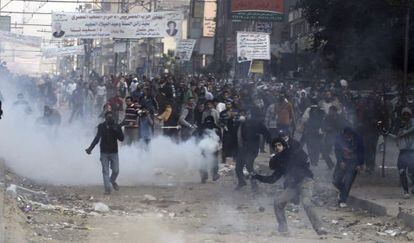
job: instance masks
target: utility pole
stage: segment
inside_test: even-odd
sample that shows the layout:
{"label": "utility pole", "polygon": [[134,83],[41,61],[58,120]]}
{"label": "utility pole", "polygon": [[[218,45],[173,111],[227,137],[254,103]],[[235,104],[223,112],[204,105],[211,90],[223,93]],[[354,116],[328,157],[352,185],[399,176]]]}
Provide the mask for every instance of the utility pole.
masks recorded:
{"label": "utility pole", "polygon": [[[129,46],[129,39],[122,39],[118,41],[121,43],[125,43],[126,48],[125,53],[125,58],[120,57],[120,56],[117,51],[114,54],[114,71],[115,75],[117,74],[118,70],[118,66],[119,66],[120,66],[119,70],[122,72],[124,69],[125,71],[125,64],[123,66],[122,63],[122,59],[124,59],[124,62],[126,62],[127,67],[129,63],[129,50],[128,52]],[[128,13],[129,11],[128,0],[122,0],[119,2],[118,9],[118,13]],[[117,43],[116,39],[115,42],[116,43]],[[120,63],[121,63],[120,65],[117,64]]]}
{"label": "utility pole", "polygon": [[[121,71],[125,71],[125,74],[128,70],[129,66],[129,56],[130,40],[128,39],[124,39],[125,47],[125,56],[123,64],[121,67]],[[121,12],[124,13],[128,13],[129,11],[129,0],[122,0],[121,4]]]}
{"label": "utility pole", "polygon": [[405,23],[406,21],[405,28],[405,38],[404,57],[404,75],[402,89],[402,94],[403,102],[405,102],[407,85],[408,79],[408,60],[409,50],[409,46],[410,38],[409,40],[410,18],[410,7],[409,1],[407,1],[406,10],[406,18]]}
{"label": "utility pole", "polygon": [[[152,42],[151,38],[147,38],[146,40],[147,56],[146,74],[147,78],[150,78],[152,75],[152,70],[151,53],[151,46]],[[156,5],[156,1],[158,0],[149,0],[149,6],[148,11],[150,12],[154,11],[155,13]]]}

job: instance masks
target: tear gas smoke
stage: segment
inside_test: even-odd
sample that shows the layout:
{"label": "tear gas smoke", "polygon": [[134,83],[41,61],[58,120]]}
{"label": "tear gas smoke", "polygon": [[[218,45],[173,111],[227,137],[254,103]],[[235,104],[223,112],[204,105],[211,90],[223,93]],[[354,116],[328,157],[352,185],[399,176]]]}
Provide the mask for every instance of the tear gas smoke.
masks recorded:
{"label": "tear gas smoke", "polygon": [[[64,118],[57,134],[53,133],[50,128],[35,126],[35,119],[40,116],[40,112],[35,110],[30,116],[18,112],[13,107],[17,91],[2,84],[0,89],[5,97],[3,108],[5,115],[0,121],[0,158],[4,159],[7,166],[20,175],[35,180],[40,183],[60,185],[102,185],[101,165],[99,159],[99,145],[94,150],[92,156],[86,154],[84,149],[89,146],[95,135],[96,127],[99,121],[87,121],[88,125],[78,123],[69,125],[66,124],[67,119]],[[155,137],[148,146],[141,144],[129,146],[119,145],[120,170],[119,181],[122,185],[175,183],[199,181],[199,175],[198,170],[203,163],[213,163],[213,158],[212,154],[217,147],[220,139],[212,132],[207,134],[200,142],[194,139],[178,144],[163,136]]]}

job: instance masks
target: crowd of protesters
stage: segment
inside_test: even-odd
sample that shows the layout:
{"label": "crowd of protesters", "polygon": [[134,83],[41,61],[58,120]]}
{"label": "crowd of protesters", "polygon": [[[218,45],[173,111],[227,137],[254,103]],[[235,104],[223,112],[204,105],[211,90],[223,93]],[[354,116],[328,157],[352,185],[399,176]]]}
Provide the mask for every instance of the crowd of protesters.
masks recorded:
{"label": "crowd of protesters", "polygon": [[[257,189],[257,181],[273,183],[285,176],[285,192],[275,200],[275,210],[281,232],[287,231],[284,209],[288,201],[293,200],[298,190],[302,197],[302,202],[317,232],[323,234],[324,230],[319,219],[315,217],[310,204],[311,183],[313,179],[312,166],[317,166],[322,158],[328,170],[333,170],[333,183],[339,192],[339,205],[344,208],[356,175],[363,170],[370,174],[377,168],[376,156],[380,137],[391,133],[397,138],[400,151],[398,166],[405,198],[410,197],[409,180],[414,183],[414,122],[411,103],[392,96],[392,88],[382,87],[367,92],[350,90],[347,80],[342,79],[332,82],[315,82],[308,85],[301,83],[285,83],[274,79],[267,81],[252,79],[237,80],[231,79],[218,79],[213,76],[181,76],[164,75],[154,78],[134,75],[102,76],[92,73],[86,81],[75,75],[33,78],[9,75],[21,89],[14,107],[23,107],[25,113],[31,113],[31,104],[44,104],[44,115],[38,122],[59,126],[64,113],[70,114],[66,117],[69,123],[96,118],[106,119],[98,127],[98,133],[87,152],[88,154],[100,140],[101,146],[101,158],[104,176],[105,192],[109,194],[112,186],[116,191],[120,188],[115,182],[118,172],[117,140],[128,146],[135,146],[138,142],[149,143],[154,135],[162,134],[177,142],[199,137],[207,130],[213,129],[220,138],[222,146],[221,153],[215,153],[217,160],[212,171],[212,180],[218,180],[218,163],[228,163],[228,157],[234,160],[238,184],[236,191],[247,185],[243,168],[247,169],[253,191]],[[253,163],[261,151],[273,154],[269,164],[274,173],[268,176],[255,174]],[[208,177],[207,168],[200,168],[201,181],[205,183]],[[109,177],[109,166],[113,171]]]}

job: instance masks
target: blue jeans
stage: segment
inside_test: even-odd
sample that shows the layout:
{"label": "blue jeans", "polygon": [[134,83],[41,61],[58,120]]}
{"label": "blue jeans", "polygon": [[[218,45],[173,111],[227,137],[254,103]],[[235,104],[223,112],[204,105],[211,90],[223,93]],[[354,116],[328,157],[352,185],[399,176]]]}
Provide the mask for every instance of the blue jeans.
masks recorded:
{"label": "blue jeans", "polygon": [[336,165],[333,177],[333,185],[339,190],[340,194],[339,199],[339,203],[346,203],[347,200],[352,186],[355,179],[357,175],[357,172],[356,167],[357,167],[356,163],[346,163],[346,167],[345,169],[341,169],[339,161]]}
{"label": "blue jeans", "polygon": [[[104,183],[105,191],[110,193],[111,189],[111,183],[115,182],[118,176],[119,172],[119,160],[118,153],[101,153],[100,159],[102,166],[103,179]],[[111,167],[112,173],[110,177],[109,175],[109,170]]]}

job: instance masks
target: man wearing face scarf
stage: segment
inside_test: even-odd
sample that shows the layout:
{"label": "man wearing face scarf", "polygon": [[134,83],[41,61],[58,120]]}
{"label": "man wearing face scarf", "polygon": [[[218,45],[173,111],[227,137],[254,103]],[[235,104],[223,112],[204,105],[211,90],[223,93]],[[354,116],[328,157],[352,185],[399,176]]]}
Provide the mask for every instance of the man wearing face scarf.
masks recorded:
{"label": "man wearing face scarf", "polygon": [[[86,153],[90,154],[96,145],[100,142],[100,150],[101,154],[100,159],[102,165],[102,169],[105,192],[106,195],[109,195],[111,191],[111,183],[114,190],[118,191],[119,187],[116,181],[119,171],[118,143],[117,141],[124,141],[124,135],[120,126],[114,120],[112,112],[105,112],[105,121],[98,125],[98,129],[97,134],[94,139],[90,146],[86,149]],[[113,173],[109,176],[109,168],[111,168]]]}
{"label": "man wearing face scarf", "polygon": [[[271,137],[269,132],[263,122],[250,116],[250,115],[242,111],[238,119],[237,140],[238,150],[237,148],[236,163],[236,167],[235,169],[238,180],[238,184],[235,190],[239,190],[243,187],[247,185],[243,172],[243,168],[246,166],[247,171],[252,174],[253,170],[253,165],[255,160],[258,155],[260,146],[260,135],[262,135],[266,141],[270,143]],[[252,189],[255,190],[257,189],[257,185],[255,180],[251,180]]]}

